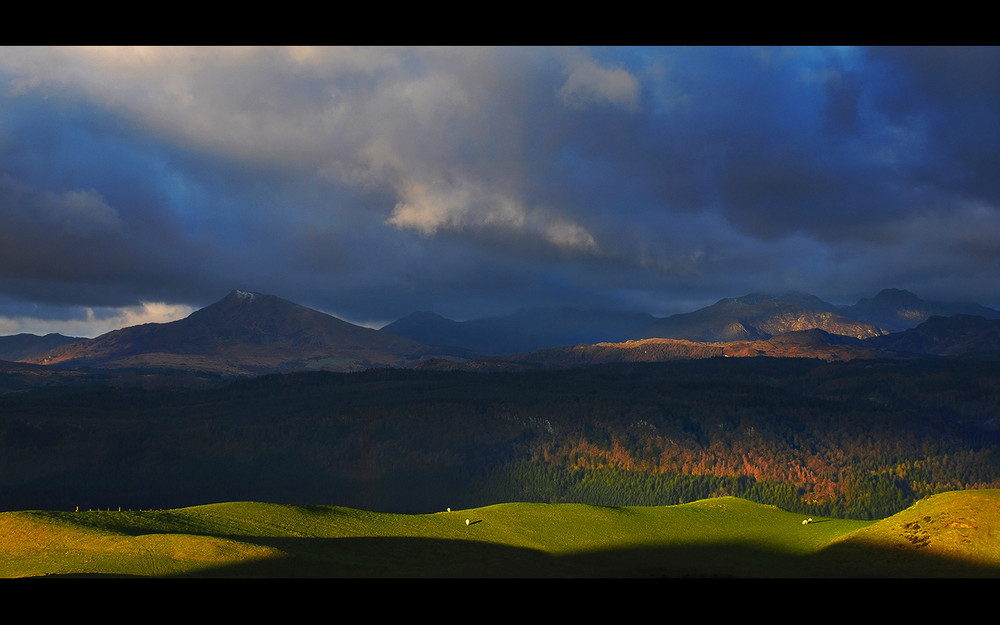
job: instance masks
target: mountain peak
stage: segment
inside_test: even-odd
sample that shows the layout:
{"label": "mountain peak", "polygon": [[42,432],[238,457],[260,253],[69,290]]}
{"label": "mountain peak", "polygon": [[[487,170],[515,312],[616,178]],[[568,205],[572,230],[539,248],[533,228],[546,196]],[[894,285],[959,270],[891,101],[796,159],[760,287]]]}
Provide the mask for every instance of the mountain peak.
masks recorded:
{"label": "mountain peak", "polygon": [[221,299],[205,307],[194,312],[185,320],[187,323],[204,322],[208,320],[211,324],[223,321],[230,324],[250,317],[257,318],[289,315],[294,311],[303,307],[275,296],[239,289],[235,289]]}
{"label": "mountain peak", "polygon": [[814,295],[799,291],[787,291],[782,293],[772,292],[754,292],[738,297],[721,299],[716,305],[723,306],[748,306],[771,305],[785,305],[790,304],[818,310],[832,311],[834,306]]}
{"label": "mountain peak", "polygon": [[467,357],[463,351],[435,348],[348,322],[331,315],[272,295],[237,289],[218,301],[194,312],[186,318],[163,324],[146,324],[121,329],[87,341],[71,344],[52,356],[51,362],[70,362],[111,367],[169,368],[178,366],[239,375],[295,370],[320,369],[344,371],[375,367],[412,365],[427,357]]}
{"label": "mountain peak", "polygon": [[262,294],[254,292],[238,289],[231,291],[228,297],[232,299],[248,302],[254,301],[257,297]]}
{"label": "mountain peak", "polygon": [[872,300],[879,303],[890,303],[898,305],[904,304],[907,305],[917,305],[925,303],[916,294],[904,289],[888,288],[880,291]]}

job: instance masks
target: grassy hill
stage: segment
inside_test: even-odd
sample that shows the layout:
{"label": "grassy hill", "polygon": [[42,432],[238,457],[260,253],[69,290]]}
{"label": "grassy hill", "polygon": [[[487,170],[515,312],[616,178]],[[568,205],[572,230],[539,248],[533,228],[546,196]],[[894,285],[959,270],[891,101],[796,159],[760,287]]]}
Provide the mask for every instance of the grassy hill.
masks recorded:
{"label": "grassy hill", "polygon": [[992,577],[1000,576],[1000,490],[948,492],[928,498],[881,522],[817,518],[804,525],[802,515],[728,496],[665,507],[602,507],[577,504],[508,503],[472,509],[421,514],[388,514],[331,506],[296,506],[261,503],[224,503],[161,511],[0,512],[0,576],[9,578],[51,575],[94,576],[306,577]]}

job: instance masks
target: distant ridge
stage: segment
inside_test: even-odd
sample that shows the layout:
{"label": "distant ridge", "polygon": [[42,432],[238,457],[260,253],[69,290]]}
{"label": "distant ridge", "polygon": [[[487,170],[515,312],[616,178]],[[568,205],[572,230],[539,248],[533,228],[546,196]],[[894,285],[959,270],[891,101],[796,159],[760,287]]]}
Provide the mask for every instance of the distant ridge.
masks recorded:
{"label": "distant ridge", "polygon": [[0,360],[11,361],[18,361],[33,358],[60,346],[85,340],[81,338],[69,337],[56,333],[52,333],[42,336],[26,333],[0,337]]}
{"label": "distant ridge", "polygon": [[725,341],[700,341],[666,338],[654,338],[549,348],[528,353],[508,355],[457,362],[428,361],[420,366],[431,370],[516,371],[551,368],[565,368],[614,363],[647,362],[728,357],[810,358],[831,361],[848,361],[862,359],[899,359],[984,355],[1000,355],[1000,320],[989,320],[978,316],[956,315],[951,317],[934,317],[916,327],[898,333],[862,339],[830,333],[817,328],[788,332],[771,338]]}
{"label": "distant ridge", "polygon": [[[83,369],[150,370],[245,376],[306,370],[351,371],[382,367],[411,367],[485,369],[582,365],[618,361],[636,362],[683,358],[766,356],[821,358],[831,360],[884,357],[947,356],[1000,350],[1000,312],[974,304],[927,303],[906,290],[887,289],[852,306],[834,305],[805,293],[756,294],[724,299],[702,309],[658,319],[648,314],[565,308],[524,309],[510,315],[457,322],[428,311],[411,314],[376,331],[271,295],[240,289],[174,323],[148,323],[117,330],[90,340],[57,336],[20,335],[0,338],[0,360]],[[927,316],[931,311],[950,312],[973,309],[983,315],[961,313]],[[31,375],[23,369],[17,385],[26,384]],[[912,321],[913,327],[888,332]]]}
{"label": "distant ridge", "polygon": [[[470,341],[467,332],[459,322],[449,319],[430,311],[419,311],[411,314],[381,328],[383,332],[415,340],[422,343],[446,345],[469,345]],[[479,350],[487,354],[490,350]]]}
{"label": "distant ridge", "polygon": [[445,358],[462,358],[469,354],[457,349],[436,348],[360,326],[274,296],[235,289],[222,299],[180,320],[167,323],[151,323],[120,329],[95,338],[61,346],[26,361],[42,364],[58,364],[62,366],[184,368],[239,375],[314,369],[349,371],[382,366],[408,366],[426,357]]}
{"label": "distant ridge", "polygon": [[902,332],[881,336],[871,340],[871,344],[881,349],[902,353],[945,356],[966,355],[981,353],[1000,353],[1000,320],[971,315],[957,314],[949,317],[933,316],[916,327]]}
{"label": "distant ridge", "polygon": [[[712,305],[693,311],[660,318],[644,313],[611,313],[562,308],[522,310],[510,315],[457,322],[430,311],[413,313],[383,327],[383,331],[426,343],[457,346],[492,356],[508,356],[577,345],[591,345],[657,338],[701,342],[767,341],[789,333],[819,330],[829,335],[822,341],[829,344],[838,336],[862,340],[913,328],[935,316],[974,315],[989,319],[1000,319],[1000,312],[977,304],[927,302],[907,290],[885,288],[872,298],[866,298],[853,305],[835,305],[809,293],[791,292],[780,294],[753,293],[739,297],[725,298]],[[801,344],[806,338],[793,339]],[[811,340],[820,340],[814,333]]]}
{"label": "distant ridge", "polygon": [[895,332],[915,327],[933,317],[948,317],[960,314],[981,317],[988,319],[1000,319],[1000,311],[972,303],[956,303],[925,301],[909,291],[898,289],[884,289],[871,299],[862,299],[855,305],[841,308],[841,313],[846,316],[878,326],[886,333]]}
{"label": "distant ridge", "polygon": [[424,343],[458,346],[488,355],[506,355],[538,350],[555,346],[583,344],[622,340],[635,330],[653,321],[654,317],[649,314],[600,310],[584,310],[572,308],[528,308],[507,316],[476,319],[458,322],[427,311],[415,313],[382,327],[381,331],[401,336]]}
{"label": "distant ridge", "polygon": [[820,329],[832,334],[849,336],[861,339],[882,334],[879,328],[869,323],[856,320],[838,313],[835,306],[813,296],[793,293],[780,296],[753,294],[736,298],[725,298],[713,305],[688,313],[682,313],[657,320],[629,337],[633,339],[666,338],[700,341],[766,340],[788,332],[812,329]]}

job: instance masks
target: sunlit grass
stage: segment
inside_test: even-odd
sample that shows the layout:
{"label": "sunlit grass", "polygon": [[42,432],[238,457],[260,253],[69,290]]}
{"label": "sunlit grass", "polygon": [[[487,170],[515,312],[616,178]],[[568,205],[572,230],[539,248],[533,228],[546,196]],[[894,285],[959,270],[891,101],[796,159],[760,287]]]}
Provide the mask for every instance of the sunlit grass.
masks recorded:
{"label": "sunlit grass", "polygon": [[745,576],[749,577],[997,575],[1000,571],[1000,544],[995,533],[999,491],[965,491],[926,500],[900,514],[878,522],[820,518],[804,525],[802,515],[728,496],[675,506],[618,508],[571,504],[514,503],[428,514],[389,514],[329,506],[304,507],[262,503],[225,503],[162,511],[10,512],[0,514],[0,577],[60,575],[276,577],[470,577]]}

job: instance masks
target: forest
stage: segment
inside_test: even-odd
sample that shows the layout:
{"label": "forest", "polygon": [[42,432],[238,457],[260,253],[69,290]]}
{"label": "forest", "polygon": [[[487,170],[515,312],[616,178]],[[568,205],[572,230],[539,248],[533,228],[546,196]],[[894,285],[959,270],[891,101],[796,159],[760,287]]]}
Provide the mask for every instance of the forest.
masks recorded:
{"label": "forest", "polygon": [[235,500],[338,505],[393,512],[421,512],[517,501],[574,502],[607,505],[668,505],[719,495],[733,495],[803,513],[865,519],[887,517],[929,494],[955,489],[1000,488],[999,357],[977,357],[836,362],[791,358],[724,358],[589,366],[555,370],[488,372],[376,369],[354,373],[313,372],[263,376],[201,389],[150,389],[89,384],[13,392],[0,396],[0,505],[1,509],[166,508]]}

